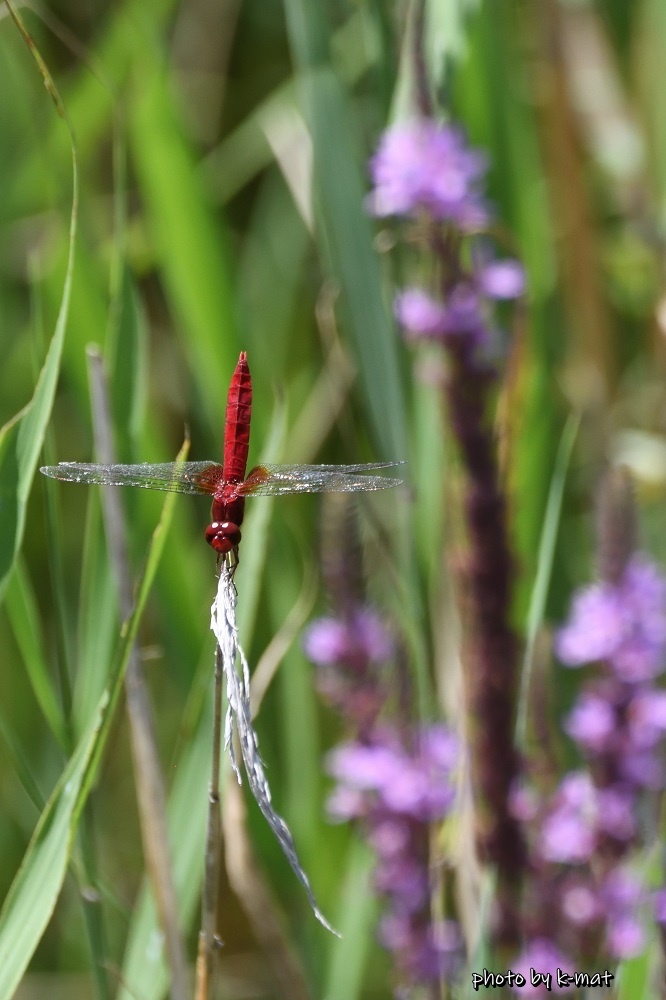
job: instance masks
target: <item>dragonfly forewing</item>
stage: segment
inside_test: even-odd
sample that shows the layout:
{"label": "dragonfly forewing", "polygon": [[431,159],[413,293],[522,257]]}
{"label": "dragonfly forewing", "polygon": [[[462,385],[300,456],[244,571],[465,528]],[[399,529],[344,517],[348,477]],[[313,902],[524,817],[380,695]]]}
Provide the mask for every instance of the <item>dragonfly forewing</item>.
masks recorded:
{"label": "dragonfly forewing", "polygon": [[66,462],[53,466],[41,467],[40,472],[53,478],[71,482],[105,486],[128,486],[186,494],[210,495],[214,493],[222,479],[223,467],[219,464],[204,461],[181,463],[145,463],[124,465],[120,464],[109,465]]}
{"label": "dragonfly forewing", "polygon": [[370,491],[389,488],[399,485],[403,481],[395,478],[362,474],[367,470],[392,467],[403,463],[395,462],[345,466],[325,465],[261,465],[252,469],[244,483],[239,485],[237,492],[241,495],[274,496],[283,494],[307,492],[317,493]]}

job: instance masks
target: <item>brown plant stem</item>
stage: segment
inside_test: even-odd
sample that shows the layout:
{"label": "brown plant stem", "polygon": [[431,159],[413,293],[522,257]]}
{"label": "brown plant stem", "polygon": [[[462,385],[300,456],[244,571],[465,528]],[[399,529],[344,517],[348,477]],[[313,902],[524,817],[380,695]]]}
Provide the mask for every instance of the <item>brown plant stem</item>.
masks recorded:
{"label": "brown plant stem", "polygon": [[525,850],[520,827],[509,811],[509,793],[519,769],[514,737],[519,641],[510,623],[512,561],[508,541],[506,500],[500,485],[495,447],[487,416],[488,395],[496,373],[474,355],[474,347],[462,337],[448,346],[451,368],[447,391],[451,421],[463,462],[466,478],[464,504],[468,549],[460,567],[464,628],[464,672],[477,848],[481,860],[496,867],[498,880],[498,912],[494,931],[496,942],[503,946],[516,945],[519,939],[518,897]]}

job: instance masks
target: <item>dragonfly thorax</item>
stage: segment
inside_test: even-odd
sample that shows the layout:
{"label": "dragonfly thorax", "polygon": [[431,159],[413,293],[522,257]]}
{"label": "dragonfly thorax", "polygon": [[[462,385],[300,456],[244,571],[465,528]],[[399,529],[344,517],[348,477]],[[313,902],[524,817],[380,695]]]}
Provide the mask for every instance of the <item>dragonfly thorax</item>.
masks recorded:
{"label": "dragonfly thorax", "polygon": [[236,493],[237,484],[229,483],[214,497],[211,512],[211,522],[206,529],[205,534],[206,539],[215,551],[223,555],[236,550],[241,540],[240,526],[243,522],[245,498]]}

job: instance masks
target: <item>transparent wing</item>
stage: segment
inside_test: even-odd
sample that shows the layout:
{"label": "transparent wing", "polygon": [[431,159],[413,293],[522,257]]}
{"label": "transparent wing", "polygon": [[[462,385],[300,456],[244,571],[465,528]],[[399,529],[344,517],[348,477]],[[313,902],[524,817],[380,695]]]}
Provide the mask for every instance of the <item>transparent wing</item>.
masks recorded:
{"label": "transparent wing", "polygon": [[363,474],[376,469],[395,467],[403,462],[387,462],[356,465],[263,465],[254,467],[250,472],[245,482],[239,485],[238,490],[239,495],[272,496],[291,493],[312,492],[318,493],[331,492],[350,492],[376,490],[394,487],[403,481],[397,478]]}
{"label": "transparent wing", "polygon": [[203,461],[197,462],[152,464],[148,463],[125,465],[120,464],[108,465],[66,462],[53,466],[42,467],[39,472],[56,479],[72,482],[108,486],[129,486],[187,494],[213,494],[222,481],[223,467],[219,464]]}

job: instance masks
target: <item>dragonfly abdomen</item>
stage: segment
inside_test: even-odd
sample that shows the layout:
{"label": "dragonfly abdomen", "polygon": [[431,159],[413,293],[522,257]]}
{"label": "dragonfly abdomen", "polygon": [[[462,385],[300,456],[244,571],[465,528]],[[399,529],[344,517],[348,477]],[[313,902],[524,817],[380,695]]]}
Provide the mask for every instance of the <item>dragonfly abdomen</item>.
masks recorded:
{"label": "dragonfly abdomen", "polygon": [[231,482],[243,482],[245,475],[249,447],[252,395],[252,388],[250,372],[247,360],[246,352],[241,352],[229,389],[226,411],[224,443],[224,480]]}

